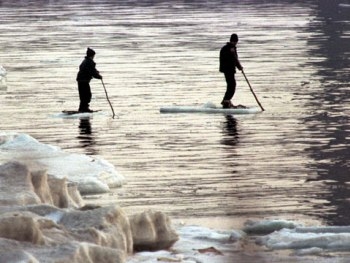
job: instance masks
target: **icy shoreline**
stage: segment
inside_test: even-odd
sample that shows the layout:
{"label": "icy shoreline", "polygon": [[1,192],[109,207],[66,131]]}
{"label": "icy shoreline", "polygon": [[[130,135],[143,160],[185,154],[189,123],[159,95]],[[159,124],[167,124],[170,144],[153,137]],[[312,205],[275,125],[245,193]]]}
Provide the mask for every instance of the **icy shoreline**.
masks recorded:
{"label": "icy shoreline", "polygon": [[[175,229],[180,239],[169,249],[150,252],[145,251],[129,254],[126,261],[130,263],[149,262],[182,262],[186,263],[203,262],[219,263],[228,262],[258,262],[254,260],[259,257],[259,262],[315,262],[337,262],[350,256],[350,226],[339,227],[321,226],[305,226],[301,223],[287,220],[268,220],[248,221],[241,228],[226,230],[219,230],[198,225],[176,224]],[[101,158],[92,158],[84,155],[68,153],[57,147],[40,143],[35,139],[26,134],[2,132],[0,136],[0,143],[1,165],[12,160],[17,160],[32,168],[45,168],[49,176],[62,179],[67,178],[68,182],[74,182],[80,192],[91,194],[108,192],[110,188],[122,186],[126,179],[117,172],[113,165]],[[52,221],[56,224],[60,219],[50,212],[45,218]]]}
{"label": "icy shoreline", "polygon": [[242,263],[253,262],[320,262],[346,262],[350,255],[350,227],[332,227],[322,226],[306,227],[296,222],[284,220],[263,220],[255,222],[247,221],[245,226],[240,230],[217,230],[210,228],[199,226],[177,226],[176,229],[180,237],[170,250],[166,250],[151,253],[147,252],[138,253],[129,258],[128,263],[134,263],[145,262],[149,263],[164,262],[175,262],[196,263],[200,262],[221,263],[227,263],[238,262]]}
{"label": "icy shoreline", "polygon": [[[162,212],[154,210],[135,211],[131,214],[127,214],[124,209],[113,202],[104,206],[85,203],[78,188],[85,187],[87,181],[96,189],[96,184],[91,184],[95,178],[108,186],[112,185],[108,177],[117,175],[112,165],[102,159],[99,163],[94,159],[87,163],[83,156],[66,153],[57,147],[41,144],[29,135],[12,133],[0,135],[0,262],[62,262],[81,263],[89,262],[110,263],[114,262],[123,263],[136,251],[155,251],[169,248],[179,239],[171,224],[170,218]],[[78,180],[83,176],[89,175],[87,180]],[[107,178],[99,175],[103,173],[110,174]],[[72,181],[71,174],[75,175]]]}

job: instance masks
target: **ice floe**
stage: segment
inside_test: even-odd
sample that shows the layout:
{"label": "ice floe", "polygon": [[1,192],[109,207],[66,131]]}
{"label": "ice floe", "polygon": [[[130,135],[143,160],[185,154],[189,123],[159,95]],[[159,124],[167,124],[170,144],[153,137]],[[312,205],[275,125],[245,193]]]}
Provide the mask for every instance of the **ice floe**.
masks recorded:
{"label": "ice floe", "polygon": [[350,8],[350,4],[346,4],[342,3],[338,5],[340,6],[338,7],[345,8]]}
{"label": "ice floe", "polygon": [[[146,252],[136,253],[128,259],[128,263],[134,263],[145,262],[149,263],[164,262],[183,262],[187,263],[198,262],[224,263],[239,262],[254,262],[255,256],[265,262],[286,262],[348,262],[342,260],[348,257],[348,252],[350,248],[350,236],[349,227],[318,226],[310,227],[303,226],[298,222],[283,220],[262,220],[260,221],[247,221],[246,225],[243,229],[250,233],[247,233],[242,230],[217,230],[200,226],[177,226],[177,232],[180,238],[170,250],[153,252]],[[255,228],[254,230],[245,227],[253,224]],[[273,231],[267,234],[256,234],[269,231]],[[332,260],[327,259],[331,254]],[[281,261],[276,261],[277,257]],[[333,254],[338,251],[339,254]]]}
{"label": "ice floe", "polygon": [[284,220],[269,220],[255,221],[249,220],[245,223],[245,227],[242,230],[248,234],[257,234],[255,235],[267,234],[271,233],[277,230],[280,230],[285,228],[290,229],[296,228],[298,226],[295,222]]}
{"label": "ice floe", "polygon": [[6,89],[7,85],[7,79],[6,77],[7,73],[5,69],[0,65],[0,89]]}
{"label": "ice floe", "polygon": [[350,226],[311,226],[307,227],[302,225],[302,224],[291,221],[283,220],[263,220],[259,221],[247,221],[243,230],[245,232],[250,235],[261,235],[256,240],[257,244],[266,246],[270,249],[278,250],[283,249],[294,249],[298,255],[317,254],[325,250],[332,250],[341,251],[350,249]]}
{"label": "ice floe", "polygon": [[41,143],[34,138],[27,134],[11,132],[2,132],[0,135],[0,151],[1,155],[0,160],[1,163],[11,160],[19,161],[32,166],[45,167],[48,173],[58,178],[66,177],[70,181],[77,183],[79,191],[83,194],[105,193],[114,187],[118,187],[125,183],[125,179],[115,168],[111,163],[97,156],[92,157],[85,155],[65,152],[61,148],[54,146]]}
{"label": "ice floe", "polygon": [[213,263],[232,262],[233,252],[239,250],[240,244],[232,239],[233,234],[236,240],[244,239],[247,235],[241,231],[223,230],[217,230],[200,226],[191,225],[189,226],[177,226],[177,232],[181,238],[177,241],[169,251],[145,252],[137,253],[130,258],[129,257],[128,263],[146,262],[150,263],[163,262],[179,262],[186,263],[209,262]]}
{"label": "ice floe", "polygon": [[266,236],[262,237],[258,240],[259,243],[268,247],[272,249],[297,249],[295,250],[304,249],[302,250],[308,249],[314,252],[314,248],[322,249],[327,250],[335,250],[339,251],[344,250],[350,250],[350,234],[347,227],[344,233],[341,227],[335,233],[333,227],[329,227],[329,232],[326,227],[322,227],[323,231],[321,233],[318,227],[309,227],[305,229],[301,228],[291,229],[283,229],[270,234]]}

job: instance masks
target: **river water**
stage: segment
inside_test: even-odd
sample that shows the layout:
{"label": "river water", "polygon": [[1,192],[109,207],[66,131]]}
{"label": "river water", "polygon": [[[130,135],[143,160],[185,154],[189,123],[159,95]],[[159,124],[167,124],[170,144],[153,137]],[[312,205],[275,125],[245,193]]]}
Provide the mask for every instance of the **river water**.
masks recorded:
{"label": "river water", "polygon": [[[102,156],[115,165],[128,181],[125,186],[97,199],[101,203],[116,202],[131,212],[149,208],[161,209],[173,218],[220,226],[237,225],[247,219],[284,218],[315,224],[336,225],[348,225],[350,219],[349,198],[350,152],[348,147],[350,136],[350,67],[349,63],[350,43],[350,8],[345,1],[260,1],[256,0],[238,1],[160,1],[107,0],[99,1],[14,1],[0,1],[0,63],[7,71],[7,87],[0,90],[0,115],[1,129],[27,133],[44,143],[55,145],[71,152]],[[225,81],[218,69],[219,50],[226,43],[233,32],[239,35],[238,53],[249,80],[266,112],[250,115],[192,114],[160,114],[159,107],[173,105],[200,105],[210,101],[219,104],[225,90]],[[87,45],[95,49],[97,68],[103,76],[106,89],[117,116],[114,120],[100,80],[91,81],[93,95],[91,108],[103,111],[87,119],[57,117],[61,110],[77,109],[79,103],[75,79],[78,67],[84,57]],[[236,77],[238,86],[233,103],[257,106],[244,77],[238,72]]]}

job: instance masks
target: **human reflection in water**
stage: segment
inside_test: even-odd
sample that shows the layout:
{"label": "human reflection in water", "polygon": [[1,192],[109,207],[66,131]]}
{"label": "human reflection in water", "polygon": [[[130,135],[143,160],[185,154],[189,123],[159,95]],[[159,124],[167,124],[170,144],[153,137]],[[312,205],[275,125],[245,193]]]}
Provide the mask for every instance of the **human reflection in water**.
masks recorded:
{"label": "human reflection in water", "polygon": [[93,135],[92,129],[91,126],[90,119],[89,117],[87,118],[80,118],[79,127],[79,136],[77,136],[78,139],[82,146],[85,150],[87,155],[94,155],[98,154],[98,152],[95,148],[94,146],[96,145],[95,139]]}
{"label": "human reflection in water", "polygon": [[226,115],[225,118],[226,116],[225,128],[224,126],[225,135],[223,139],[222,138],[221,143],[225,145],[234,146],[238,143],[239,135],[237,131],[237,120],[231,115]]}

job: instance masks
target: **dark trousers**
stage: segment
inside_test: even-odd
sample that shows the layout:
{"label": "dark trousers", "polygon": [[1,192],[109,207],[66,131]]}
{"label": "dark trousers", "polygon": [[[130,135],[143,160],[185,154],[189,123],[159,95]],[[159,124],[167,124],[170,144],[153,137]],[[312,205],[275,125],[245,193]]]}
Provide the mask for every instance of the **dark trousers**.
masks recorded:
{"label": "dark trousers", "polygon": [[78,86],[80,102],[79,111],[85,111],[89,109],[89,104],[91,100],[92,95],[91,93],[91,89],[89,83],[90,82],[86,82],[78,81]]}
{"label": "dark trousers", "polygon": [[227,85],[227,87],[223,100],[230,100],[232,99],[234,95],[236,90],[236,86],[235,73],[231,72],[226,72],[224,73]]}

